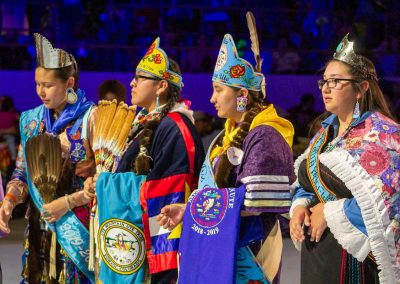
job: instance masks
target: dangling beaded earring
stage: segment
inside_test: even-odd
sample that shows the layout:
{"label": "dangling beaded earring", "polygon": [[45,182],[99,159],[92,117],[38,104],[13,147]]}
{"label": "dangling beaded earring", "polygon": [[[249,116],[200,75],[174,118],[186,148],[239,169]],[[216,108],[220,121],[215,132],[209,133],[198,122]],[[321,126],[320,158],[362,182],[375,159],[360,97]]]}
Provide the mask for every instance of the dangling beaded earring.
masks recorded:
{"label": "dangling beaded earring", "polygon": [[237,96],[237,111],[240,112],[245,112],[246,110],[246,108],[248,100],[247,98],[243,96],[239,96],[238,98]]}
{"label": "dangling beaded earring", "polygon": [[353,117],[354,119],[358,119],[360,116],[360,111],[359,102],[357,98],[357,101],[355,105],[353,113]]}
{"label": "dangling beaded earring", "polygon": [[156,99],[156,112],[159,112],[160,110],[159,96],[157,94]]}
{"label": "dangling beaded earring", "polygon": [[67,103],[70,104],[75,104],[77,100],[78,97],[73,88],[67,88],[66,93],[67,99]]}

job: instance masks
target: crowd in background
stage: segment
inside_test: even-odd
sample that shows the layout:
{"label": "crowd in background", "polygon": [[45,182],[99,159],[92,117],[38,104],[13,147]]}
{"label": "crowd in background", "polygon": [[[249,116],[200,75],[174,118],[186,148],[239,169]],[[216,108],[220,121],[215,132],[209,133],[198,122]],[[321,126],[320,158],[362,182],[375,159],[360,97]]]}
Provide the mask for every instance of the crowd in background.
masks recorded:
{"label": "crowd in background", "polygon": [[358,52],[366,54],[374,60],[381,76],[392,76],[400,74],[399,58],[399,39],[400,24],[399,20],[400,2],[393,0],[328,0],[324,1],[310,0],[290,0],[280,1],[252,0],[248,1],[240,0],[105,0],[96,1],[78,0],[38,1],[28,0],[2,1],[0,51],[0,69],[33,69],[34,61],[33,32],[39,32],[57,45],[72,51],[76,56],[82,70],[106,71],[130,71],[142,56],[142,52],[157,36],[161,36],[162,44],[171,52],[170,56],[180,62],[183,72],[200,73],[211,73],[221,38],[226,31],[233,30],[238,41],[237,47],[241,56],[251,57],[245,14],[250,9],[256,15],[264,62],[264,72],[271,74],[314,74],[331,54],[340,36],[349,31],[358,43]]}

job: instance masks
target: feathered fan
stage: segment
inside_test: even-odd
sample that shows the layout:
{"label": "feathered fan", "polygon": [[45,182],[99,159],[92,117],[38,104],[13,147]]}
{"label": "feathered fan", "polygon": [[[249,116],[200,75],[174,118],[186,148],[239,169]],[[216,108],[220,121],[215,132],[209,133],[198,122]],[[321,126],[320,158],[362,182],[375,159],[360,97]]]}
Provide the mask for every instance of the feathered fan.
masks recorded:
{"label": "feathered fan", "polygon": [[96,170],[98,173],[103,172],[110,172],[117,167],[119,158],[123,151],[136,111],[136,106],[129,106],[121,101],[118,105],[116,100],[111,101],[101,100],[98,106],[94,137],[93,150],[95,154]]}
{"label": "feathered fan", "polygon": [[[61,144],[58,138],[49,134],[42,134],[31,138],[26,142],[25,151],[27,166],[30,177],[37,188],[45,204],[49,203],[56,198],[56,192],[62,168]],[[56,279],[57,275],[56,266],[56,260],[57,256],[56,251],[57,240],[55,231],[49,235],[48,232],[42,232],[41,239],[41,249],[50,251],[49,260],[43,260],[43,269],[41,277],[41,283],[43,281],[47,283],[52,279]],[[28,261],[25,267],[28,267],[28,262],[32,265],[33,264],[32,259],[28,257]],[[31,219],[30,221],[30,226],[32,226]],[[32,236],[32,239],[38,236]]]}
{"label": "feathered fan", "polygon": [[25,148],[27,165],[30,177],[37,188],[45,204],[54,200],[56,196],[57,183],[58,183],[62,166],[61,146],[60,141],[58,138],[48,134],[42,134],[31,138],[26,142],[26,146]]}

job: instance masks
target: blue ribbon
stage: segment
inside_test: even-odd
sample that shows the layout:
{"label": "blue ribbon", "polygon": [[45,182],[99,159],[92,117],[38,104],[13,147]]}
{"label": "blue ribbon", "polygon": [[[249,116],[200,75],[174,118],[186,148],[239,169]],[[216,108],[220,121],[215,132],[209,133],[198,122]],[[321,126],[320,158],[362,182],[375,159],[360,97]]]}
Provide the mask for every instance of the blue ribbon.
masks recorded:
{"label": "blue ribbon", "polygon": [[79,119],[94,103],[86,98],[84,90],[79,89],[76,91],[77,97],[77,102],[74,104],[67,104],[58,119],[54,121],[52,114],[53,110],[48,109],[44,107],[44,119],[46,128],[46,132],[58,134],[72,121]]}
{"label": "blue ribbon", "polygon": [[[94,273],[88,270],[89,248],[89,232],[80,221],[73,212],[69,211],[53,224],[48,224],[51,229],[57,233],[57,239],[62,248],[63,248],[74,263],[92,283],[95,283]],[[21,116],[21,130],[26,125],[33,125],[36,127],[28,132],[21,131],[21,140],[23,149],[25,149],[26,142],[30,137],[38,135],[39,131],[40,121],[42,121],[45,108],[42,105],[34,109],[24,112]],[[28,189],[33,202],[40,212],[42,211],[43,203],[42,197],[33,183],[28,177],[27,179]],[[31,124],[31,121],[36,121],[36,123]],[[27,171],[27,176],[29,176],[28,169]]]}
{"label": "blue ribbon", "polygon": [[329,126],[315,139],[314,143],[311,147],[309,155],[307,161],[307,169],[312,185],[320,199],[324,201],[324,202],[336,200],[336,197],[330,193],[326,186],[323,182],[319,174],[320,173],[319,168],[319,155],[326,141],[329,129]]}

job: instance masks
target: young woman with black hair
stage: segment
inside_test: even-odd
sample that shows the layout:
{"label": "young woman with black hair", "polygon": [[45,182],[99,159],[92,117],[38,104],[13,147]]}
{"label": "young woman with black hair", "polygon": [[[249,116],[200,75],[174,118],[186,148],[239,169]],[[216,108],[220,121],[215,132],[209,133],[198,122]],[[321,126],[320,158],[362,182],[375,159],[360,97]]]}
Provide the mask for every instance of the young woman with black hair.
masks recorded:
{"label": "young woman with black hair", "polygon": [[[155,220],[162,207],[169,204],[185,202],[192,191],[196,188],[201,165],[204,159],[204,152],[201,140],[195,129],[192,112],[184,102],[180,100],[181,88],[183,87],[182,78],[178,64],[167,56],[164,50],[159,47],[160,38],[156,38],[136,68],[136,72],[131,84],[132,104],[142,108],[135,118],[126,147],[115,174],[111,175],[100,174],[93,184],[88,184],[86,192],[88,196],[94,196],[95,187],[99,198],[100,186],[106,186],[113,182],[113,188],[117,191],[139,191],[129,199],[134,199],[140,195],[140,204],[136,204],[133,210],[141,219],[128,221],[136,224],[139,229],[143,228],[145,243],[143,248],[146,252],[147,268],[151,283],[173,283],[177,277],[177,254],[179,239],[175,238],[169,238],[171,231],[162,228]],[[134,189],[128,186],[134,179],[138,180],[139,188]],[[110,200],[107,196],[103,204]],[[145,175],[144,181],[140,178]],[[119,178],[119,182],[114,181]]]}
{"label": "young woman with black hair", "polygon": [[215,106],[219,117],[227,119],[224,130],[214,141],[208,151],[200,176],[199,189],[194,192],[186,205],[171,205],[163,208],[158,218],[160,225],[172,229],[183,219],[183,230],[179,249],[181,253],[179,281],[186,283],[279,283],[282,246],[282,240],[278,220],[289,211],[290,203],[289,184],[295,180],[293,166],[291,148],[294,131],[290,122],[278,116],[273,105],[266,102],[262,86],[264,77],[259,70],[255,71],[250,63],[239,57],[231,35],[225,35],[220,50],[212,79],[213,83],[213,93],[210,101]]}

